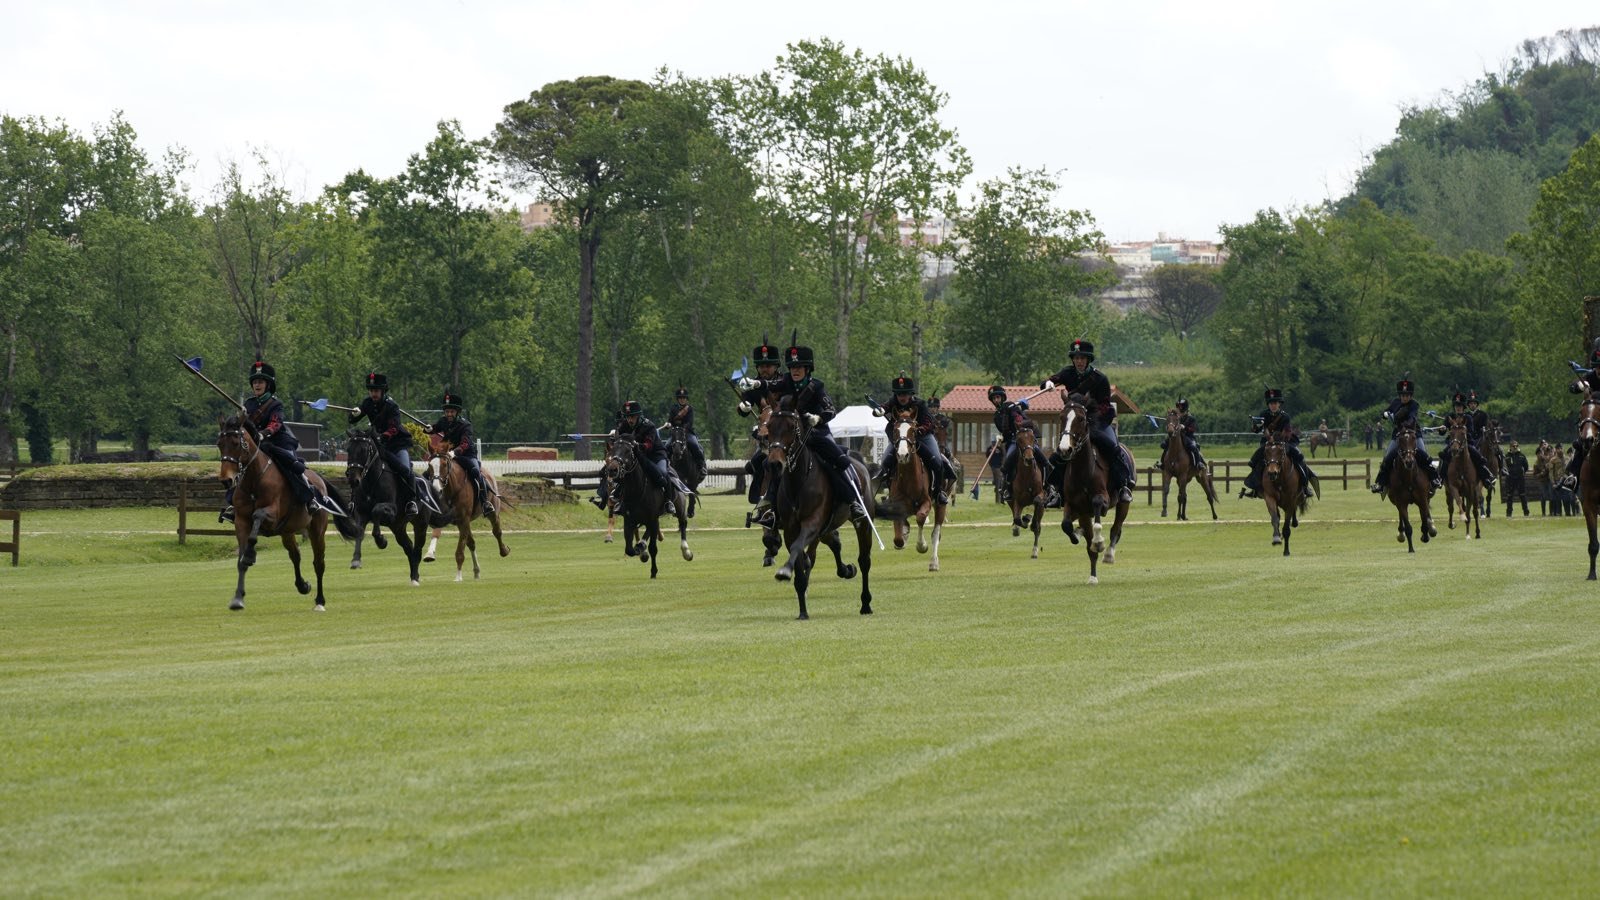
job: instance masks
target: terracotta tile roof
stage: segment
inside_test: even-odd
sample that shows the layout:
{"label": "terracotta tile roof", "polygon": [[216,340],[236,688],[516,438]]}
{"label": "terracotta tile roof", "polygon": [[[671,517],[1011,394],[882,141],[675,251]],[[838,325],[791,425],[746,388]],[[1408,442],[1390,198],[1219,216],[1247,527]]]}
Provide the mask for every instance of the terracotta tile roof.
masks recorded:
{"label": "terracotta tile roof", "polygon": [[[946,414],[967,413],[992,413],[994,407],[987,399],[988,385],[957,385],[941,397],[941,412]],[[1064,403],[1059,391],[1049,391],[1029,401],[1029,412],[1034,415],[1062,413]],[[1113,383],[1113,396],[1120,412],[1141,413],[1139,407]],[[1037,385],[1006,386],[1007,397],[1013,400],[1029,396],[1038,390]]]}

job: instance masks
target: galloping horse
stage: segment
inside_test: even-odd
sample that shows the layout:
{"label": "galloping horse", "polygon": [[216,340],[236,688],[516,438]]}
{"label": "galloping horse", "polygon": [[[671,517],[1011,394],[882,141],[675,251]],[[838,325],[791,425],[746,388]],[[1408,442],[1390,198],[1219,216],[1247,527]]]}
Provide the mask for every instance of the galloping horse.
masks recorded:
{"label": "galloping horse", "polygon": [[1481,493],[1476,468],[1471,458],[1466,424],[1451,425],[1448,433],[1447,448],[1451,456],[1448,470],[1445,475],[1449,513],[1448,526],[1453,529],[1455,516],[1459,508],[1465,535],[1469,540],[1482,535],[1478,525],[1478,514],[1481,504]]}
{"label": "galloping horse", "polygon": [[1584,450],[1584,459],[1580,467],[1578,495],[1585,520],[1589,538],[1587,547],[1590,561],[1588,580],[1596,580],[1596,560],[1600,547],[1600,538],[1597,534],[1597,519],[1600,515],[1600,464],[1596,460],[1600,455],[1600,408],[1600,398],[1589,392],[1580,408],[1578,443]]}
{"label": "galloping horse", "polygon": [[[767,461],[767,448],[770,442],[768,424],[775,407],[769,395],[763,393],[757,418],[757,424],[750,430],[759,454],[751,463],[752,473],[759,472],[764,476],[761,485],[764,490],[771,483],[769,479],[777,477],[775,467]],[[774,526],[762,523],[763,567],[769,567],[774,564],[776,556],[782,545],[781,540]],[[752,514],[746,513],[745,527],[749,528],[755,520]],[[752,489],[756,484],[752,478]]]}
{"label": "galloping horse", "polygon": [[916,548],[919,553],[928,553],[930,545],[923,532],[931,509],[934,518],[929,571],[939,571],[939,546],[947,510],[946,505],[935,502],[931,477],[916,447],[918,437],[914,409],[898,415],[891,428],[895,443],[896,458],[894,475],[890,483],[885,507],[890,510],[894,524],[893,546],[898,550],[905,547],[910,517],[916,517],[918,532]]}
{"label": "galloping horse", "polygon": [[1431,475],[1416,463],[1416,454],[1418,434],[1415,428],[1403,427],[1396,437],[1396,458],[1389,474],[1386,495],[1397,508],[1399,519],[1397,542],[1406,542],[1409,551],[1414,553],[1413,530],[1407,508],[1408,504],[1416,506],[1420,517],[1421,542],[1426,543],[1437,534],[1431,517],[1430,502]]}
{"label": "galloping horse", "polygon": [[[850,523],[850,498],[835,498],[831,477],[820,468],[825,465],[806,445],[807,428],[794,407],[794,396],[784,395],[768,421],[768,459],[773,467],[768,476],[779,478],[775,508],[777,524],[781,528],[790,556],[774,575],[779,582],[793,579],[799,606],[798,619],[808,619],[806,595],[819,541],[829,547],[835,557],[837,577],[848,579],[861,574],[860,615],[872,615],[869,575],[871,566],[871,537],[869,521]],[[857,566],[842,563],[839,529],[851,523],[858,542]],[[851,474],[858,486],[869,484],[865,465],[858,460],[851,460]],[[869,517],[873,511],[871,491],[862,491],[862,499]]]}
{"label": "galloping horse", "polygon": [[1187,485],[1191,479],[1197,480],[1202,487],[1214,520],[1218,518],[1215,508],[1216,498],[1209,469],[1197,471],[1184,444],[1184,434],[1178,410],[1169,408],[1166,419],[1167,445],[1161,460],[1162,482],[1162,504],[1161,516],[1166,517],[1168,513],[1168,499],[1170,483],[1174,480],[1178,481],[1177,520],[1187,520]]}
{"label": "galloping horse", "polygon": [[[1264,446],[1264,470],[1261,493],[1266,505],[1272,524],[1272,545],[1283,544],[1283,556],[1290,556],[1290,538],[1293,528],[1298,527],[1298,515],[1308,508],[1308,499],[1303,496],[1301,473],[1287,451],[1287,443],[1281,433],[1272,432]],[[1280,531],[1280,510],[1282,511]]]}
{"label": "galloping horse", "polygon": [[[1115,564],[1115,551],[1130,504],[1118,500],[1108,545],[1103,535],[1101,519],[1111,506],[1108,490],[1109,468],[1089,439],[1089,415],[1083,395],[1074,393],[1068,396],[1064,407],[1059,447],[1060,465],[1064,466],[1063,487],[1063,518],[1061,526],[1073,544],[1078,543],[1078,532],[1084,536],[1091,569],[1088,584],[1098,584],[1097,563],[1102,551],[1107,565]],[[1077,518],[1077,533],[1073,526],[1073,519]]]}
{"label": "galloping horse", "polygon": [[347,479],[352,488],[352,503],[363,522],[371,522],[375,534],[379,526],[388,526],[405,554],[409,568],[411,586],[420,585],[419,567],[423,548],[424,535],[429,522],[429,511],[419,502],[419,514],[408,521],[401,508],[395,475],[382,459],[376,435],[368,429],[347,432]]}
{"label": "galloping horse", "polygon": [[949,427],[951,423],[948,417],[936,413],[933,418],[935,424],[933,433],[940,452],[945,456],[955,474],[955,490],[948,492],[951,503],[955,503],[957,495],[964,490],[964,468],[958,457],[952,452],[949,437]]}
{"label": "galloping horse", "polygon": [[[312,513],[295,499],[283,473],[260,449],[253,428],[242,416],[220,419],[217,445],[221,460],[218,479],[226,486],[234,485],[235,533],[238,546],[238,583],[229,609],[243,610],[246,572],[256,561],[256,545],[261,535],[279,535],[294,568],[296,589],[303,595],[311,591],[301,572],[297,534],[305,532],[312,549],[316,586],[314,610],[325,610],[326,601],[323,589],[325,566],[325,535],[330,516],[325,510]],[[347,505],[334,487],[310,469],[306,474],[315,487],[320,487],[340,508]],[[343,517],[334,517],[335,527],[342,536],[352,539],[360,535],[360,527]]]}
{"label": "galloping horse", "polygon": [[[641,561],[649,563],[651,579],[657,576],[658,540],[664,540],[658,520],[665,514],[666,496],[642,470],[641,466],[651,464],[642,458],[635,439],[629,434],[619,434],[613,438],[605,463],[605,471],[611,482],[612,490],[621,496],[624,509],[624,535],[626,556],[639,556]],[[686,561],[691,561],[694,555],[687,542],[686,495],[680,492],[673,497],[680,540],[681,554]],[[641,527],[645,530],[641,539],[639,531]]]}
{"label": "galloping horse", "polygon": [[[669,464],[675,471],[684,484],[695,492],[703,480],[700,469],[689,450],[688,429],[681,425],[671,426],[671,446],[669,454]],[[698,495],[691,492],[688,496],[688,507],[686,514],[689,519],[694,517],[698,501]]]}
{"label": "galloping horse", "polygon": [[[458,526],[458,541],[455,554],[457,569],[455,581],[463,581],[463,566],[467,551],[471,554],[475,581],[480,577],[480,567],[476,556],[475,541],[471,526],[472,519],[487,516],[501,556],[506,557],[510,552],[503,539],[498,513],[484,510],[483,505],[479,502],[477,488],[463,466],[446,452],[442,435],[435,433],[430,436],[429,472],[439,493],[446,516]],[[484,470],[483,475],[490,495],[499,498],[498,485],[492,474]]]}
{"label": "galloping horse", "polygon": [[[1505,465],[1504,453],[1499,445],[1501,440],[1501,430],[1497,420],[1490,420],[1479,440],[1478,448],[1490,473],[1497,478],[1503,478]],[[1495,488],[1495,484],[1491,483],[1484,486],[1484,495],[1481,512],[1482,517],[1491,517]]]}
{"label": "galloping horse", "polygon": [[[1022,427],[1016,432],[1016,445],[1017,461],[1012,479],[1009,503],[1013,514],[1013,537],[1018,536],[1023,528],[1031,528],[1034,539],[1031,558],[1037,559],[1040,551],[1040,537],[1046,499],[1045,476],[1035,458],[1036,436],[1032,428]],[[1031,505],[1033,509],[1032,513],[1023,515],[1022,510]]]}

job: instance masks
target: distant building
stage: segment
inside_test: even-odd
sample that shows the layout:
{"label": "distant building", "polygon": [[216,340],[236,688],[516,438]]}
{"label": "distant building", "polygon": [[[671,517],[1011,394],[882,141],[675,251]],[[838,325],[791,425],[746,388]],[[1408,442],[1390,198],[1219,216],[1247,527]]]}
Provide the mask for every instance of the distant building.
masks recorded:
{"label": "distant building", "polygon": [[1210,241],[1194,241],[1170,238],[1164,233],[1159,232],[1155,241],[1118,242],[1109,246],[1108,253],[1120,277],[1119,283],[1100,295],[1100,300],[1115,304],[1124,312],[1130,311],[1146,301],[1149,295],[1144,280],[1156,267],[1168,264],[1189,264],[1220,265],[1227,257],[1220,244]]}
{"label": "distant building", "polygon": [[[993,424],[994,408],[987,398],[988,385],[956,385],[941,398],[941,412],[952,419],[954,430],[950,437],[953,452],[961,461],[966,473],[975,478],[984,464],[985,452],[996,436]],[[1047,452],[1057,444],[1064,404],[1061,392],[1057,390],[1040,394],[1030,401],[1029,415],[1039,430],[1039,443]],[[1120,414],[1139,415],[1140,407],[1124,392],[1113,383],[1112,395]],[[1014,401],[1037,393],[1037,385],[1006,385],[1007,396]]]}
{"label": "distant building", "polygon": [[553,204],[541,202],[530,203],[520,215],[520,222],[522,230],[526,233],[542,228],[548,227],[554,224],[554,208]]}

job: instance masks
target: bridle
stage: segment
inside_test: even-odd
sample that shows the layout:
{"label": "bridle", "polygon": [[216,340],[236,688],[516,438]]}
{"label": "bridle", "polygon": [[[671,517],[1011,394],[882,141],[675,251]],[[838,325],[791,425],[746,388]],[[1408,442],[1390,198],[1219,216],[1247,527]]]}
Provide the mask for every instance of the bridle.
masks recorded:
{"label": "bridle", "polygon": [[1578,441],[1583,444],[1586,450],[1592,448],[1596,441],[1600,439],[1600,418],[1596,418],[1600,411],[1600,401],[1591,396],[1580,407],[1580,419],[1578,424],[1579,436]]}
{"label": "bridle", "polygon": [[895,429],[897,434],[896,445],[896,454],[903,461],[908,461],[913,452],[911,434],[914,430],[914,423],[906,416],[897,416]]}
{"label": "bridle", "polygon": [[[245,472],[249,469],[261,452],[259,443],[246,439],[246,430],[241,417],[233,420],[232,427],[224,426],[219,432],[217,442],[221,462],[234,464],[237,470],[231,479],[220,479],[235,487],[241,483]],[[243,459],[229,454],[223,447],[225,439],[238,448],[238,452]],[[249,454],[245,456],[244,447],[249,447]]]}
{"label": "bridle", "polygon": [[1284,459],[1286,455],[1284,441],[1278,437],[1278,432],[1269,432],[1269,436],[1264,446],[1264,471],[1266,476],[1276,484],[1281,482],[1282,473],[1285,468]]}
{"label": "bridle", "polygon": [[[1063,424],[1059,450],[1060,449],[1063,459],[1070,460],[1076,457],[1088,443],[1088,416],[1087,409],[1081,402],[1067,402],[1063,412]],[[1082,422],[1081,429],[1076,423]]]}
{"label": "bridle", "polygon": [[613,483],[618,483],[628,476],[638,465],[636,450],[637,443],[632,436],[620,435],[613,439],[606,463],[606,467]]}
{"label": "bridle", "polygon": [[[374,463],[380,457],[376,437],[369,432],[359,431],[350,434],[346,445],[347,461],[346,477],[354,484],[360,485],[364,483]],[[358,446],[371,449],[363,449],[359,458],[355,449]]]}
{"label": "bridle", "polygon": [[[1032,469],[1035,465],[1033,450],[1036,445],[1036,434],[1033,428],[1027,427],[1020,427],[1016,432],[1016,444],[1019,463]],[[1025,443],[1023,437],[1024,433],[1029,437]]]}
{"label": "bridle", "polygon": [[782,453],[782,471],[786,473],[792,472],[803,454],[805,424],[797,411],[774,409],[769,419],[769,425],[772,420],[793,420],[794,424],[787,441],[779,442],[772,439],[770,428],[768,435],[768,448],[769,456],[773,452]]}
{"label": "bridle", "polygon": [[1396,437],[1397,457],[1404,467],[1408,469],[1414,469],[1417,438],[1417,431],[1413,428],[1407,427],[1401,429]]}

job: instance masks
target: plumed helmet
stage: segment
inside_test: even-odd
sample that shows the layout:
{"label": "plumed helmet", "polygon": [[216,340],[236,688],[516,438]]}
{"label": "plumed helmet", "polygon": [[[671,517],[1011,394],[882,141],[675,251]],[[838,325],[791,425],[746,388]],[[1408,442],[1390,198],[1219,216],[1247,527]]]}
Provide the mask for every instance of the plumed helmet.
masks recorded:
{"label": "plumed helmet", "polygon": [[785,361],[788,369],[792,369],[803,366],[814,371],[814,357],[812,348],[804,346],[795,345],[788,347],[785,353]]}
{"label": "plumed helmet", "polygon": [[1180,411],[1188,411],[1188,401],[1184,398],[1179,398],[1174,406]]}
{"label": "plumed helmet", "polygon": [[643,407],[641,402],[636,400],[627,400],[623,407],[623,416],[643,415]]}
{"label": "plumed helmet", "polygon": [[1454,406],[1466,406],[1466,396],[1457,390],[1452,397],[1452,402]]}
{"label": "plumed helmet", "polygon": [[758,365],[765,364],[778,364],[780,361],[778,348],[767,343],[764,340],[763,344],[755,348],[752,352],[752,356],[754,363]]}
{"label": "plumed helmet", "polygon": [[689,399],[689,392],[685,386],[680,385],[676,390],[674,395],[676,399]]}
{"label": "plumed helmet", "polygon": [[1091,363],[1095,359],[1094,352],[1094,347],[1091,341],[1079,339],[1073,341],[1069,353],[1069,357],[1086,356]]}
{"label": "plumed helmet", "polygon": [[256,360],[250,368],[247,381],[252,382],[258,379],[264,379],[267,383],[267,391],[272,393],[276,391],[275,371],[272,365],[261,360]]}
{"label": "plumed helmet", "polygon": [[1479,396],[1475,390],[1468,391],[1468,397],[1467,402],[1470,404],[1477,404],[1481,402]]}
{"label": "plumed helmet", "polygon": [[1275,401],[1282,402],[1284,398],[1282,390],[1274,387],[1267,387],[1264,393],[1265,400],[1269,402]]}
{"label": "plumed helmet", "polygon": [[933,396],[928,398],[926,402],[928,407],[931,409],[939,409],[941,405],[940,398],[937,396]]}
{"label": "plumed helmet", "polygon": [[1413,382],[1406,378],[1402,378],[1397,383],[1396,390],[1397,394],[1415,394],[1415,386]]}
{"label": "plumed helmet", "polygon": [[990,386],[987,392],[988,398],[993,399],[995,398],[1006,399],[1007,395],[1004,387],[997,384]]}
{"label": "plumed helmet", "polygon": [[383,391],[389,391],[389,386],[387,378],[383,373],[372,372],[366,377],[365,384],[367,389],[371,390],[375,389]]}
{"label": "plumed helmet", "polygon": [[892,381],[892,391],[896,394],[910,394],[915,392],[915,384],[913,379],[903,373]]}
{"label": "plumed helmet", "polygon": [[443,395],[442,406],[445,409],[451,409],[462,410],[464,407],[464,402],[461,396],[447,390]]}

